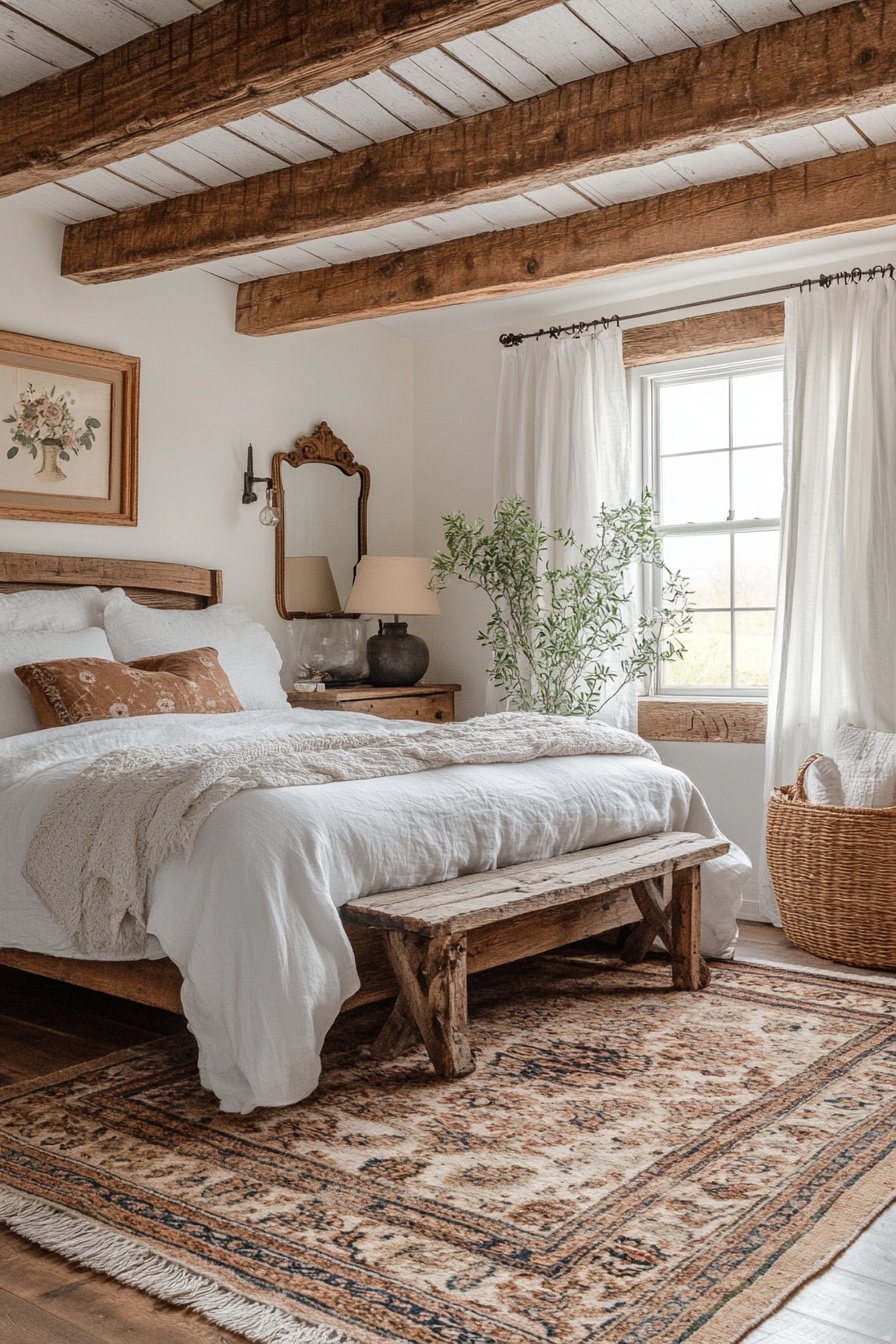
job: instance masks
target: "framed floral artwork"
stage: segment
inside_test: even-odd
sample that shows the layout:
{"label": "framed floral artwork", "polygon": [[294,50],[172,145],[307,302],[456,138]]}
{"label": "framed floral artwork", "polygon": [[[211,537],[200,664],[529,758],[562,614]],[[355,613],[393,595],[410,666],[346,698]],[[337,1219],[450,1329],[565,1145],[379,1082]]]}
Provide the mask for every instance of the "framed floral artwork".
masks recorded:
{"label": "framed floral artwork", "polygon": [[137,434],[140,360],[135,357],[0,331],[0,517],[23,519],[121,525],[137,525]]}

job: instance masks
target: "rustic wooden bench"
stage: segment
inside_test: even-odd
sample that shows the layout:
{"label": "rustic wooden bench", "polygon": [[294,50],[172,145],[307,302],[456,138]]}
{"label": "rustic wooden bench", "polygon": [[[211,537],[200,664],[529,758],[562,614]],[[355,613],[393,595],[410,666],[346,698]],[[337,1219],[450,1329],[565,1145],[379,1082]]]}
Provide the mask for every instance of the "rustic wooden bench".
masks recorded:
{"label": "rustic wooden bench", "polygon": [[[728,852],[728,843],[689,833],[672,832],[579,851],[555,858],[516,865],[428,885],[359,898],[341,907],[342,921],[382,930],[389,958],[401,991],[371,1053],[383,1060],[401,1055],[421,1036],[437,1073],[446,1078],[461,1078],[474,1070],[467,1020],[467,939],[472,930],[518,921],[527,936],[513,938],[512,960],[562,945],[567,922],[550,918],[557,907],[597,900],[607,914],[593,929],[608,928],[621,902],[606,897],[631,896],[640,915],[619,954],[631,964],[642,960],[657,936],[670,952],[673,988],[695,991],[708,985],[711,973],[699,953],[700,899],[700,864]],[[544,911],[545,920],[520,919]]]}

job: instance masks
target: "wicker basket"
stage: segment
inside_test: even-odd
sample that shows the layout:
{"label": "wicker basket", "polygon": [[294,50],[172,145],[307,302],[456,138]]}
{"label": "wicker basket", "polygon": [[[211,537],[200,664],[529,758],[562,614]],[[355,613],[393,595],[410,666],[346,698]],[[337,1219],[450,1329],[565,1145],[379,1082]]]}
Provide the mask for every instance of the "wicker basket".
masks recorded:
{"label": "wicker basket", "polygon": [[796,783],[776,789],[770,798],[767,817],[767,861],[786,936],[795,946],[821,957],[861,967],[896,968],[896,808],[862,809],[811,805],[804,788],[805,773],[818,754],[809,757],[798,772]]}

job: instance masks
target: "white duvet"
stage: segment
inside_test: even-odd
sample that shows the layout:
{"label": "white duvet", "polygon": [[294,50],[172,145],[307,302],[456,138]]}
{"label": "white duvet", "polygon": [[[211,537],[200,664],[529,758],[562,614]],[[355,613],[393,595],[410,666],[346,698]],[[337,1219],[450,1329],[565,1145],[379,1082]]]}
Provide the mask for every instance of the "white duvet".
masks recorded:
{"label": "white duvet", "polygon": [[[149,887],[150,956],[169,955],[184,975],[183,1006],[199,1045],[201,1079],[228,1112],[291,1104],[312,1092],[318,1080],[322,1042],[343,1001],[359,987],[352,954],[336,908],[359,895],[416,885],[664,830],[690,830],[713,838],[719,833],[699,793],[683,774],[638,756],[584,756],[511,765],[453,766],[420,774],[306,787],[252,790],[230,797],[202,826],[191,858],[168,858]],[[99,756],[129,746],[277,735],[300,726],[310,734],[333,731],[330,715],[289,709],[216,716],[165,716],[87,723],[0,740],[0,945],[73,957],[79,954],[20,873],[32,834],[55,792]],[[734,845],[729,855],[704,866],[701,944],[705,955],[725,955],[736,937],[736,917],[750,864]],[[340,729],[390,733],[427,730],[419,725],[340,715]]]}

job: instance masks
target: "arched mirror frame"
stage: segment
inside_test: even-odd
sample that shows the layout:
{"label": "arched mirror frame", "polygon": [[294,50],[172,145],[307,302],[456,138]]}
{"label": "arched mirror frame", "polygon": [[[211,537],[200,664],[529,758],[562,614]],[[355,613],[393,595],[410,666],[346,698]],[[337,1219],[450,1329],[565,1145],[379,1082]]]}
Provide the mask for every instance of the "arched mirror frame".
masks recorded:
{"label": "arched mirror frame", "polygon": [[368,468],[357,462],[346,444],[334,434],[326,422],[322,422],[312,434],[298,438],[292,451],[273,454],[272,463],[272,479],[280,509],[280,520],[276,526],[275,549],[275,589],[278,614],[285,620],[327,617],[334,613],[288,612],[285,601],[284,574],[285,548],[285,498],[283,490],[282,467],[297,468],[304,464],[314,463],[333,466],[347,476],[360,475],[361,479],[358,501],[358,552],[359,558],[367,553],[367,505],[370,489],[370,474]]}

